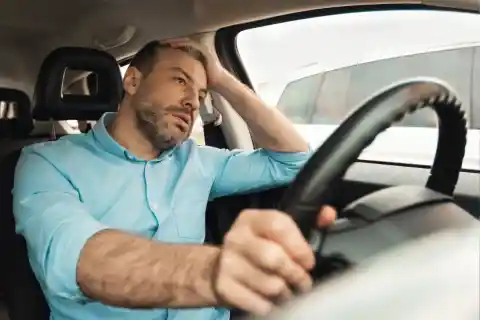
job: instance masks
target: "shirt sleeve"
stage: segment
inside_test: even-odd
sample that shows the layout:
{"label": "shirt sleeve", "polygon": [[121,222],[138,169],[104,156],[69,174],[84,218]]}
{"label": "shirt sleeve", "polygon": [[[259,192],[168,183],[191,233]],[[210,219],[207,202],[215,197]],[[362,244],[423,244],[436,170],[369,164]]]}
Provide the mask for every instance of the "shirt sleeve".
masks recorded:
{"label": "shirt sleeve", "polygon": [[204,160],[209,166],[213,172],[214,180],[211,192],[210,199],[233,194],[259,191],[286,184],[292,181],[297,174],[311,155],[311,150],[304,152],[289,153],[285,152],[276,152],[265,149],[259,149],[250,152],[244,151],[232,151],[221,149],[206,147],[207,158]]}
{"label": "shirt sleeve", "polygon": [[76,268],[80,253],[87,240],[93,235],[106,227],[92,217],[82,202],[78,193],[65,176],[51,163],[41,155],[31,151],[23,151],[16,168],[13,195],[13,209],[16,222],[16,231],[24,237],[27,244],[30,263],[38,280],[49,294],[73,300],[87,300],[76,283]]}

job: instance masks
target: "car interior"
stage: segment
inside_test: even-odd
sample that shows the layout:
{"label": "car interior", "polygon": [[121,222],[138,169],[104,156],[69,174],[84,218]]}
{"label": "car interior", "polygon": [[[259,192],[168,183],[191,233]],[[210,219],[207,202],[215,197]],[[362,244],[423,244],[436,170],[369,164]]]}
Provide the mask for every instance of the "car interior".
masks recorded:
{"label": "car interior", "polygon": [[[215,52],[222,64],[249,87],[254,88],[249,73],[237,51],[236,37],[241,31],[284,22],[360,11],[389,10],[437,10],[479,14],[480,2],[467,0],[308,0],[286,1],[263,0],[221,1],[208,0],[190,1],[117,0],[47,1],[19,0],[1,1],[0,36],[3,40],[0,62],[0,256],[0,320],[49,319],[49,309],[29,265],[25,240],[15,233],[11,194],[15,167],[22,148],[28,145],[57,139],[61,136],[86,133],[103,113],[117,110],[123,94],[121,67],[127,65],[138,49],[151,40],[188,36],[203,43]],[[292,184],[259,192],[223,197],[210,202],[206,212],[207,243],[221,245],[225,235],[243,208],[279,208],[291,213],[305,235],[316,247],[324,250],[317,272],[319,281],[398,244],[444,228],[470,226],[480,219],[480,171],[462,168],[462,163],[468,122],[459,108],[461,100],[443,84],[434,79],[406,79],[388,88],[380,88],[343,122],[318,150]],[[431,106],[440,119],[437,155],[430,166],[392,161],[357,160],[359,154],[372,140],[392,123],[419,106]],[[216,93],[211,93],[201,113],[203,142],[207,145],[219,148],[252,150],[257,147],[245,123],[228,103]],[[392,217],[405,234],[402,238],[378,245],[384,235],[376,229],[388,228],[380,223],[362,232],[378,235],[376,244],[359,235],[353,248],[350,240],[342,240],[346,230],[358,227],[357,219],[373,222],[393,212],[403,212],[400,216]],[[313,214],[323,203],[337,207],[339,214],[338,235],[333,236],[335,244],[323,246],[326,234],[311,229]],[[391,97],[404,96],[403,90],[416,85],[425,85],[416,100],[400,105],[389,103]],[[232,316],[242,315],[241,311],[233,310]],[[421,210],[429,212],[422,216]]]}

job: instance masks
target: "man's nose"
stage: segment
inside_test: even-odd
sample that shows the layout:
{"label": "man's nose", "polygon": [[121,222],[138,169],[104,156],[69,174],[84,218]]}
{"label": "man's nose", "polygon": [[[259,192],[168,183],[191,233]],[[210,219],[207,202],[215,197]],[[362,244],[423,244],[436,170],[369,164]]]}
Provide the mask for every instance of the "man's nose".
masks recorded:
{"label": "man's nose", "polygon": [[199,97],[197,93],[193,92],[192,93],[193,90],[190,91],[192,92],[187,93],[184,99],[183,103],[184,107],[191,109],[192,111],[196,111],[199,109],[200,105]]}

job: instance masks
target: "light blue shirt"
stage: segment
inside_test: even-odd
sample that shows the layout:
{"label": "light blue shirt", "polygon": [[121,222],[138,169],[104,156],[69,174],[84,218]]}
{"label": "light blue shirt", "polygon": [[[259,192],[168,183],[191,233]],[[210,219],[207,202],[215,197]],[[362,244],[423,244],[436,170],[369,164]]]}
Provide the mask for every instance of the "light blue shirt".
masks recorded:
{"label": "light blue shirt", "polygon": [[290,182],[308,158],[309,153],[279,153],[261,149],[252,152],[232,151],[197,145],[191,139],[151,161],[139,160],[113,140],[106,130],[106,124],[113,119],[114,113],[104,115],[89,133],[70,135],[57,140],[33,145],[23,150],[16,169],[13,196],[17,232],[26,238],[30,263],[46,297],[55,320],[87,320],[108,319],[157,320],[161,319],[192,320],[229,319],[229,311],[222,308],[133,310],[108,306],[89,299],[81,292],[76,281],[76,267],[80,252],[86,241],[98,231],[108,228],[115,228],[157,241],[173,243],[203,243],[205,235],[205,210],[208,201],[221,196],[265,189]]}

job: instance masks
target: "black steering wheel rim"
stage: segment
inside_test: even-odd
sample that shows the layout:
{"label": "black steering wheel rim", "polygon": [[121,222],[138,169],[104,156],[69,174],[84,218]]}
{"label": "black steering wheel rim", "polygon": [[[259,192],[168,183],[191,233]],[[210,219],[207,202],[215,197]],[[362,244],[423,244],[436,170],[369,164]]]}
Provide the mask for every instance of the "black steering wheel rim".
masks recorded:
{"label": "black steering wheel rim", "polygon": [[[316,151],[298,174],[284,195],[279,204],[279,209],[284,211],[291,215],[305,237],[310,240],[315,222],[316,214],[325,203],[328,192],[343,176],[346,171],[355,161],[363,150],[372,143],[375,137],[408,114],[422,108],[429,107],[435,111],[438,117],[439,131],[436,153],[429,179],[426,184],[427,188],[448,195],[452,195],[458,179],[464,157],[467,134],[466,120],[459,101],[454,92],[448,85],[437,79],[421,77],[402,81],[385,88],[364,101],[342,123]],[[399,98],[403,98],[404,104],[396,102]]]}

